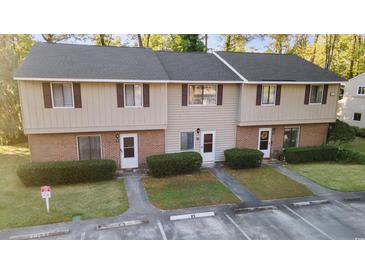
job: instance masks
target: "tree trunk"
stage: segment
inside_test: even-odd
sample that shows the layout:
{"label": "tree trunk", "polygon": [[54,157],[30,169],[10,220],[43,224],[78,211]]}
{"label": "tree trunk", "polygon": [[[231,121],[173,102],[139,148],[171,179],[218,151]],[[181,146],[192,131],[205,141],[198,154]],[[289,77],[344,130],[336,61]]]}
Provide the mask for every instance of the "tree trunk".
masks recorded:
{"label": "tree trunk", "polygon": [[105,34],[99,34],[100,42],[101,46],[106,46],[105,38]]}
{"label": "tree trunk", "polygon": [[207,53],[208,49],[208,34],[205,34],[204,37],[205,50]]}
{"label": "tree trunk", "polygon": [[353,39],[352,48],[351,58],[349,67],[349,71],[348,76],[349,78],[353,78],[353,73],[354,63],[356,55],[356,49],[357,39],[357,35],[353,35]]}
{"label": "tree trunk", "polygon": [[319,34],[315,34],[314,38],[313,47],[312,55],[311,56],[310,61],[313,63],[316,57],[317,46],[318,42]]}
{"label": "tree trunk", "polygon": [[141,34],[137,34],[138,40],[138,45],[139,47],[143,47],[143,43]]}
{"label": "tree trunk", "polygon": [[231,49],[231,35],[226,35],[226,38],[224,50],[226,51],[230,51]]}
{"label": "tree trunk", "polygon": [[337,41],[337,35],[330,35],[326,34],[325,53],[326,51],[325,60],[325,69],[330,69],[332,62],[335,49]]}
{"label": "tree trunk", "polygon": [[149,34],[147,34],[146,39],[146,47],[149,48],[150,38],[151,35]]}

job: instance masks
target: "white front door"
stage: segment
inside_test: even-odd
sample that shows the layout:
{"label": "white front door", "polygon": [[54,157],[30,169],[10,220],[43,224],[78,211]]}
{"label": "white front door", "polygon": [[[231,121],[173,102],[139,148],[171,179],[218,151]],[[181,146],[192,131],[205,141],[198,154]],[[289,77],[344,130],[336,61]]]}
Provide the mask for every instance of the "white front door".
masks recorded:
{"label": "white front door", "polygon": [[137,168],[138,166],[138,139],[137,134],[121,134],[120,137],[120,141],[121,163],[121,168]]}
{"label": "white front door", "polygon": [[258,149],[264,153],[263,157],[265,158],[269,158],[270,157],[271,141],[271,128],[260,128],[259,130],[258,145]]}
{"label": "white front door", "polygon": [[210,162],[214,162],[215,160],[215,131],[204,131],[206,132],[202,132],[201,145],[201,153],[203,160],[204,163]]}

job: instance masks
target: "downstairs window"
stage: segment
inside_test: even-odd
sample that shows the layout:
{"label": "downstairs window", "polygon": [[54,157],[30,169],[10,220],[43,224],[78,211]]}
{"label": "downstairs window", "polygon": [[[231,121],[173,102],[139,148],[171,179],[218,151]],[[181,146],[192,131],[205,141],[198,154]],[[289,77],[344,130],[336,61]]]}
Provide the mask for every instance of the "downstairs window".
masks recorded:
{"label": "downstairs window", "polygon": [[100,160],[101,158],[101,145],[100,136],[79,136],[77,137],[78,143],[78,148],[79,160]]}

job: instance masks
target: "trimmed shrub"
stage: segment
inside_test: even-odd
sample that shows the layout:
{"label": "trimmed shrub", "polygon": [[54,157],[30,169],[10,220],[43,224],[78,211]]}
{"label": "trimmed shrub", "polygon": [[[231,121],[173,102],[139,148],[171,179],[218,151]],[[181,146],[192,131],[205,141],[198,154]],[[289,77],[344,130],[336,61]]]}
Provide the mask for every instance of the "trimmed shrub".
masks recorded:
{"label": "trimmed shrub", "polygon": [[303,163],[307,162],[328,161],[335,161],[337,157],[338,147],[329,145],[323,145],[321,146],[294,147],[285,149],[284,153],[285,159],[288,163]]}
{"label": "trimmed shrub", "polygon": [[147,164],[151,174],[156,177],[161,177],[177,175],[182,174],[191,173],[200,169],[202,162],[202,158],[200,154],[196,152],[182,152],[180,153],[176,153],[156,155],[151,156],[147,157]]}
{"label": "trimmed shrub", "polygon": [[361,128],[361,130],[360,128],[356,135],[359,137],[365,138],[365,128]]}
{"label": "trimmed shrub", "polygon": [[233,148],[224,151],[225,159],[227,165],[232,168],[235,169],[253,168],[260,167],[262,162],[263,154],[262,152],[256,149],[242,148]]}
{"label": "trimmed shrub", "polygon": [[359,152],[348,149],[339,149],[337,155],[337,160],[338,162],[347,163],[360,164],[364,165],[365,163],[365,154],[363,154]]}
{"label": "trimmed shrub", "polygon": [[116,168],[115,160],[84,160],[82,161],[60,161],[36,163],[29,163],[19,166],[17,170],[17,174],[20,179],[25,185],[30,186],[53,185],[60,184],[71,184],[85,182],[108,180],[113,179]]}

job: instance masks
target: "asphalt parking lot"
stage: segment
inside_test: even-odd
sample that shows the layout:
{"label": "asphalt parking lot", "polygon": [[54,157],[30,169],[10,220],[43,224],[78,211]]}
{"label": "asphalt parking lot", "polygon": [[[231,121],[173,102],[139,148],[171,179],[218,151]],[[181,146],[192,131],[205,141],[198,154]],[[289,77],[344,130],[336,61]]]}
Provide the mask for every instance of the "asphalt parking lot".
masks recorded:
{"label": "asphalt parking lot", "polygon": [[52,239],[113,240],[119,239],[124,240],[150,239],[161,240],[216,240],[220,239],[231,240],[235,239],[242,240],[302,240],[309,239],[313,240],[348,239],[365,239],[365,202],[351,202],[333,201],[327,204],[296,207],[292,205],[279,205],[278,209],[236,214],[231,211],[218,211],[214,217],[197,218],[173,221],[167,216],[161,219],[151,219],[148,223],[134,226],[108,229],[104,230],[96,230],[94,226],[85,227],[85,231],[79,230],[66,235],[48,238]]}

